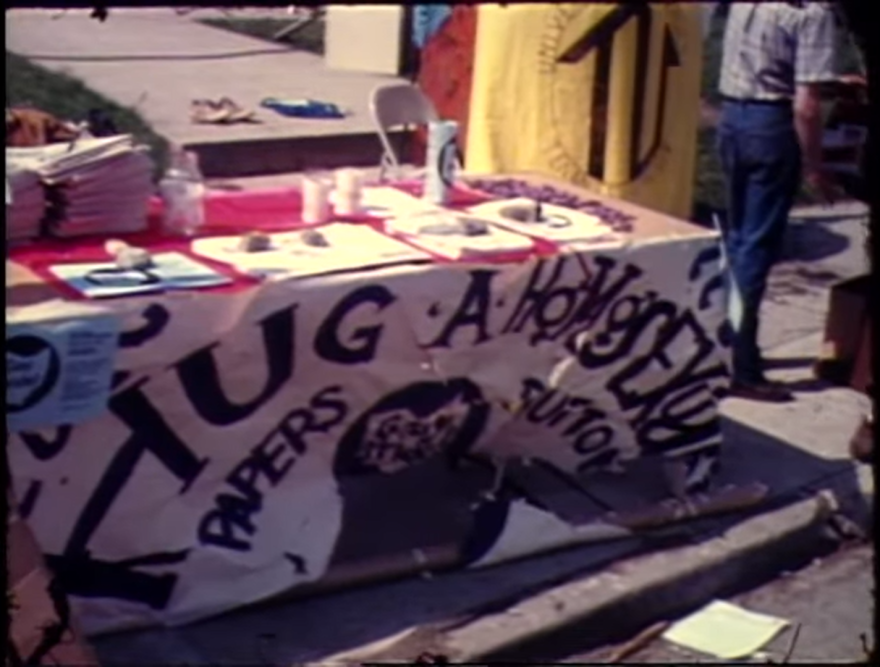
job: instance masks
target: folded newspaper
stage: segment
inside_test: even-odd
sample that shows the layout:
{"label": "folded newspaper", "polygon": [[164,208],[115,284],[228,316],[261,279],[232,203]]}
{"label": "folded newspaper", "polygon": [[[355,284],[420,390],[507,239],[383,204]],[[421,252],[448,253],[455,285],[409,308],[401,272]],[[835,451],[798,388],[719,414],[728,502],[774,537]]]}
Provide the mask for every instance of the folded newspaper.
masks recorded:
{"label": "folded newspaper", "polygon": [[7,204],[6,239],[11,240],[29,239],[44,234],[61,237],[83,235],[134,232],[146,228],[149,199],[153,192],[153,163],[145,146],[137,145],[130,134],[106,138],[83,138],[71,143],[63,143],[31,148],[6,148],[6,165],[11,204]]}

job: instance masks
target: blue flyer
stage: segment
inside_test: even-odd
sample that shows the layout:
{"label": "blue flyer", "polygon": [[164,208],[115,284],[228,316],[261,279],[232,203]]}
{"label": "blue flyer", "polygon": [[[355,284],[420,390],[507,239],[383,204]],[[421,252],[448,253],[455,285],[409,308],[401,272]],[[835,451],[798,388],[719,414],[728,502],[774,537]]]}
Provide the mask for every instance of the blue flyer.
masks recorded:
{"label": "blue flyer", "polygon": [[106,410],[109,397],[119,334],[119,322],[114,314],[106,312],[86,312],[77,308],[67,317],[40,318],[24,316],[29,309],[22,309],[22,317],[7,317],[6,338],[6,406],[7,428],[10,432],[82,422],[98,416]]}

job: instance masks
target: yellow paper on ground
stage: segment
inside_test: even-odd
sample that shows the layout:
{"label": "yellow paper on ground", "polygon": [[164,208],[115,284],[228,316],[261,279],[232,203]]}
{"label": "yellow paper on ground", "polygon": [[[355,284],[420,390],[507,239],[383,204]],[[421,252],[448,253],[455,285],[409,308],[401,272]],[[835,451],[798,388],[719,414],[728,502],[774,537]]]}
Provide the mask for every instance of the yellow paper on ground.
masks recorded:
{"label": "yellow paper on ground", "polygon": [[674,624],[664,633],[663,638],[681,646],[723,659],[736,659],[751,655],[768,643],[774,636],[789,624],[786,620],[750,611],[723,601],[714,601],[701,610]]}
{"label": "yellow paper on ground", "polygon": [[690,217],[693,192],[702,63],[702,8],[698,5],[617,3],[613,4],[567,4],[479,5],[466,157],[467,170],[479,173],[539,172],[679,217]]}

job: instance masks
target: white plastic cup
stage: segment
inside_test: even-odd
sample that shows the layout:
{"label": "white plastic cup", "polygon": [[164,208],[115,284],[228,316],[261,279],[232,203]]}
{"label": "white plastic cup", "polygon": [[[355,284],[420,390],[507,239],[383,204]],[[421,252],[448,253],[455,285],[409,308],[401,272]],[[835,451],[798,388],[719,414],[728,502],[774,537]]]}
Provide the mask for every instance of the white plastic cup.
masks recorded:
{"label": "white plastic cup", "polygon": [[335,212],[342,215],[353,215],[357,214],[361,211],[362,187],[361,175],[356,169],[341,169],[336,171],[335,176]]}
{"label": "white plastic cup", "polygon": [[362,197],[360,192],[345,192],[337,190],[335,194],[335,212],[340,215],[356,215],[362,212]]}
{"label": "white plastic cup", "polygon": [[327,222],[330,218],[330,204],[329,200],[330,188],[328,183],[324,180],[312,177],[305,177],[302,182],[302,219],[304,223],[313,224]]}
{"label": "white plastic cup", "polygon": [[335,184],[337,193],[360,193],[362,185],[361,176],[358,170],[346,168],[347,169],[340,169],[335,172]]}

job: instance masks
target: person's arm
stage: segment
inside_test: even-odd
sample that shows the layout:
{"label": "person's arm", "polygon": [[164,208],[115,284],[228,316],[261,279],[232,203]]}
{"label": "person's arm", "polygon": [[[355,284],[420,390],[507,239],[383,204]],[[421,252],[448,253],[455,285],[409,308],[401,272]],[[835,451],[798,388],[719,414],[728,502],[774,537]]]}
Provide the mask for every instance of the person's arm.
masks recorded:
{"label": "person's arm", "polygon": [[809,185],[814,186],[811,180],[815,180],[817,175],[821,173],[822,153],[823,123],[821,105],[820,84],[797,84],[794,105],[794,121],[802,153],[804,175]]}
{"label": "person's arm", "polygon": [[823,197],[831,199],[832,189],[822,170],[822,151],[823,123],[821,105],[821,86],[837,79],[835,68],[836,38],[835,19],[832,10],[816,6],[803,9],[796,37],[795,78],[796,90],[794,102],[795,125],[801,147],[805,180],[810,187],[816,189]]}

